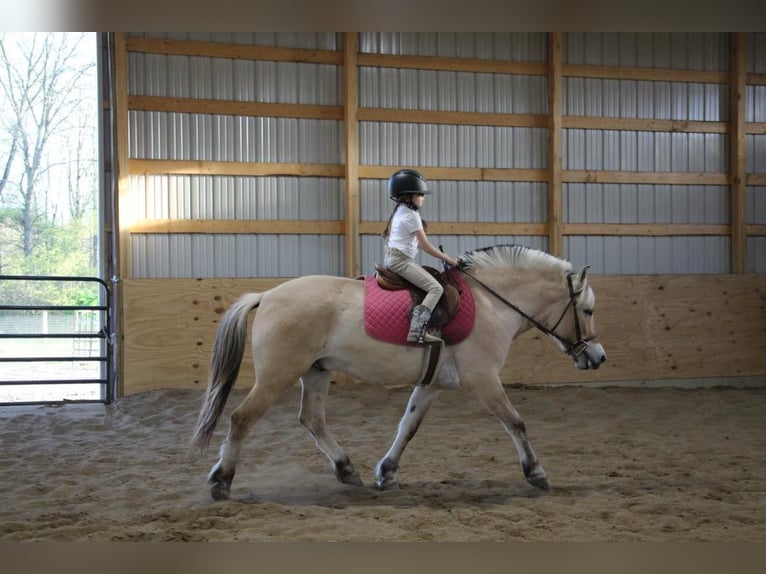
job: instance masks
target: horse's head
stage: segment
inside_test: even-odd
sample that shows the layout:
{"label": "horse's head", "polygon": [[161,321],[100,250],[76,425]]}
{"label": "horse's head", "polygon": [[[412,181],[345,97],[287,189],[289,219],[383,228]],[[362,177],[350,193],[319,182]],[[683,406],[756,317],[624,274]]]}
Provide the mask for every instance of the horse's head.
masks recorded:
{"label": "horse's head", "polygon": [[565,277],[566,285],[566,306],[553,327],[548,334],[565,353],[569,354],[578,369],[596,369],[607,360],[606,354],[601,344],[597,342],[596,326],[594,316],[595,296],[588,282],[587,276],[588,266],[584,266],[579,273],[567,273]]}

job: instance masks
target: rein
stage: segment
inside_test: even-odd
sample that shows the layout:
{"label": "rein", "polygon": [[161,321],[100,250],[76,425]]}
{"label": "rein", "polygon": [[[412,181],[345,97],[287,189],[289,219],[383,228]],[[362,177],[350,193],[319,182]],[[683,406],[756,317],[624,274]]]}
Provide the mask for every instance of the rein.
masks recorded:
{"label": "rein", "polygon": [[[553,337],[566,347],[566,353],[576,359],[580,355],[587,349],[587,343],[596,338],[596,335],[583,339],[579,319],[576,312],[576,298],[583,290],[574,291],[572,280],[573,273],[569,272],[566,276],[569,293],[569,300],[561,315],[552,328],[547,327],[509,301],[486,284],[474,276],[468,273],[462,268],[458,267],[457,269],[466,276],[470,278],[503,303],[515,311],[534,325],[537,329],[546,334]],[[575,329],[576,339],[572,344],[554,332],[563,319],[570,305],[572,307]]]}

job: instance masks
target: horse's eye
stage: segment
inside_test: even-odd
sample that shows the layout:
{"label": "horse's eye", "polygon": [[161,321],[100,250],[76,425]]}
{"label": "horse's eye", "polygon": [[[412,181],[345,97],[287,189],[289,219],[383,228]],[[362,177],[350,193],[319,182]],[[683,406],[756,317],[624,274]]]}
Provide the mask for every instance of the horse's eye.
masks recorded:
{"label": "horse's eye", "polygon": [[592,316],[593,314],[593,310],[591,309],[584,309],[583,312],[586,316]]}

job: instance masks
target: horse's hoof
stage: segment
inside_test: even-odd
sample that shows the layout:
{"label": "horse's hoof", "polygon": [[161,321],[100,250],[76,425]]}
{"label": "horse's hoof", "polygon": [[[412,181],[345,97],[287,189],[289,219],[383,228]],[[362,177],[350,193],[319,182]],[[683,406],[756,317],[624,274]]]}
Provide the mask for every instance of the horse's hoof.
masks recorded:
{"label": "horse's hoof", "polygon": [[347,460],[340,463],[337,463],[335,469],[335,474],[338,481],[344,484],[363,487],[364,485],[361,478],[350,461]]}
{"label": "horse's hoof", "polygon": [[532,477],[527,477],[527,482],[532,485],[546,492],[550,491],[550,484],[546,476],[542,476]]}
{"label": "horse's hoof", "polygon": [[355,473],[345,475],[338,479],[341,483],[354,486],[363,487],[364,483],[359,475]]}
{"label": "horse's hoof", "polygon": [[376,481],[376,488],[383,491],[386,490],[400,490],[400,485],[397,479],[393,477],[384,477]]}
{"label": "horse's hoof", "polygon": [[230,486],[219,483],[211,485],[211,496],[215,501],[228,500],[230,496]]}

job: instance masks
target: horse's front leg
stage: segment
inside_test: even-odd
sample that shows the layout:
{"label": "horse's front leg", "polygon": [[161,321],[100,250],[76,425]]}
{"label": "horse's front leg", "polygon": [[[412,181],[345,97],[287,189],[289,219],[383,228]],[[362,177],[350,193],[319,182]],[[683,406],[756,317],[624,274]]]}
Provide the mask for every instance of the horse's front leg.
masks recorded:
{"label": "horse's front leg", "polygon": [[550,485],[545,471],[540,464],[534,451],[527,437],[525,423],[520,415],[513,406],[499,378],[494,376],[483,375],[475,378],[467,377],[464,386],[468,392],[476,396],[485,407],[500,420],[503,426],[511,437],[517,449],[521,465],[526,479],[531,485],[546,491],[550,490]]}
{"label": "horse's front leg", "polygon": [[407,445],[417,431],[424,417],[434,400],[439,395],[440,391],[433,383],[425,387],[419,385],[414,389],[409,399],[405,413],[400,421],[395,439],[387,453],[376,466],[375,472],[377,488],[382,490],[398,488],[399,484],[396,475],[400,459]]}
{"label": "horse's front leg", "polygon": [[301,423],[315,439],[317,447],[330,459],[337,479],[341,483],[359,486],[363,486],[362,480],[346,453],[339,445],[327,428],[326,421],[326,405],[329,391],[330,375],[328,371],[311,370],[301,376],[302,392],[301,404],[299,419]]}

